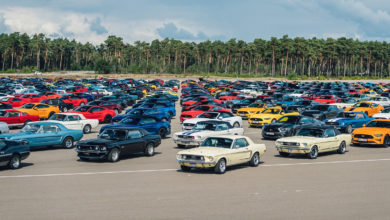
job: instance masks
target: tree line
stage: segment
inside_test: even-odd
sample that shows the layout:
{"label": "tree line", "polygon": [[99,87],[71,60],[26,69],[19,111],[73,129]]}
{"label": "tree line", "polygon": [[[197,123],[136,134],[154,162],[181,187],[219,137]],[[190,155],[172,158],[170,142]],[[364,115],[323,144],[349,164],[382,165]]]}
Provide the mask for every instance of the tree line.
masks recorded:
{"label": "tree line", "polygon": [[78,70],[95,70],[101,73],[173,73],[177,74],[196,73],[214,73],[281,76],[292,74],[311,77],[316,76],[369,76],[382,77],[390,75],[390,44],[386,42],[372,41],[361,41],[342,37],[337,39],[320,39],[316,38],[306,39],[301,37],[291,38],[286,35],[281,38],[272,37],[270,40],[256,39],[252,42],[233,39],[225,42],[221,41],[185,42],[173,39],[154,40],[150,43],[137,41],[132,44],[125,43],[121,37],[109,36],[101,45],[94,45],[90,43],[82,43],[64,38],[56,38],[52,39],[42,34],[35,34],[31,36],[17,32],[8,34],[0,34],[0,70],[5,71],[26,71],[30,70],[45,71]]}

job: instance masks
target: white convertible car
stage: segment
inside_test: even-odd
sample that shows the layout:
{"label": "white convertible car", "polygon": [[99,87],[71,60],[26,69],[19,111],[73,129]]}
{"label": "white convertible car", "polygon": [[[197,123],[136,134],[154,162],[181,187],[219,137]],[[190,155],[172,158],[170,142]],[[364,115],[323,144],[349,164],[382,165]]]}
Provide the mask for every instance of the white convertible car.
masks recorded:
{"label": "white convertible car", "polygon": [[230,123],[230,125],[236,128],[241,128],[242,126],[242,118],[233,114],[229,112],[204,112],[195,118],[191,119],[184,120],[183,124],[182,125],[182,130],[185,131],[192,130],[196,123],[202,121],[206,121],[211,119],[215,119],[228,122]]}
{"label": "white convertible car", "polygon": [[390,119],[390,108],[385,108],[385,109],[380,112],[380,113],[376,114],[375,113],[372,117],[376,119]]}
{"label": "white convertible car", "polygon": [[210,120],[206,121],[201,121],[196,124],[191,131],[178,132],[174,134],[174,141],[180,148],[185,147],[197,147],[208,137],[215,135],[241,135],[245,132],[243,128],[238,128],[232,127],[230,123],[225,121],[217,120]]}
{"label": "white convertible car", "polygon": [[100,122],[96,119],[86,119],[82,114],[74,113],[56,113],[50,117],[48,121],[60,123],[62,124],[69,129],[79,130],[83,130],[83,134],[84,132],[85,134],[90,133],[92,129],[97,127],[99,123]]}

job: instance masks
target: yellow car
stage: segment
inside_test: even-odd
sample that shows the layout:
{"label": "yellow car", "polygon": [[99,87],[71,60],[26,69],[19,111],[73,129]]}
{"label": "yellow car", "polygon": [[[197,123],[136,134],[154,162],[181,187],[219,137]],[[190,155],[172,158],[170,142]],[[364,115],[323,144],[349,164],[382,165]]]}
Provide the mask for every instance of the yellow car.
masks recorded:
{"label": "yellow car", "polygon": [[370,117],[375,114],[380,113],[384,108],[384,107],[378,104],[371,102],[361,102],[357,103],[351,107],[347,108],[345,108],[345,111],[352,111],[359,112],[363,112]]}
{"label": "yellow car", "polygon": [[361,128],[358,128],[353,131],[352,136],[352,143],[356,145],[362,144],[367,145],[382,145],[385,147],[389,147],[390,143],[390,119],[378,119],[371,121],[366,125]]}
{"label": "yellow car", "polygon": [[236,116],[240,116],[244,119],[246,119],[250,117],[248,116],[254,113],[259,112],[260,112],[264,111],[267,107],[268,106],[264,103],[252,103],[247,107],[238,109],[236,114],[238,115]]}
{"label": "yellow car", "polygon": [[269,124],[275,122],[282,117],[288,115],[299,115],[299,113],[298,112],[286,113],[284,111],[281,107],[277,106],[278,107],[273,107],[265,109],[265,110],[260,113],[251,114],[248,120],[250,127],[261,127],[267,124]]}
{"label": "yellow car", "polygon": [[20,108],[16,110],[19,110],[17,111],[24,112],[31,115],[35,115],[40,116],[38,117],[42,119],[46,119],[48,118],[55,113],[59,113],[60,111],[58,106],[54,106],[41,103],[29,103],[24,105]]}

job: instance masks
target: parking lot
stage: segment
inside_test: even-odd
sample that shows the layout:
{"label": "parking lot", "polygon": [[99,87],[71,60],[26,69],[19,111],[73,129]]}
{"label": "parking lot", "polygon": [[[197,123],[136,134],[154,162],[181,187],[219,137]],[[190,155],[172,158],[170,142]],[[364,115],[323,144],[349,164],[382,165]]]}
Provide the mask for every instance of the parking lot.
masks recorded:
{"label": "parking lot", "polygon": [[[244,122],[245,134],[257,143],[264,143],[267,147],[267,151],[262,159],[262,163],[259,167],[239,166],[229,168],[225,175],[217,175],[210,171],[196,170],[186,173],[181,171],[176,161],[176,153],[182,149],[177,149],[171,137],[174,132],[181,131],[178,116],[180,112],[178,107],[177,117],[172,120],[172,134],[156,149],[157,153],[154,157],[145,157],[141,155],[123,158],[118,163],[100,162],[85,162],[78,159],[74,150],[56,149],[45,149],[33,151],[28,159],[24,160],[21,169],[13,170],[2,168],[0,172],[0,210],[2,219],[166,219],[209,219],[216,218],[275,219],[300,219],[304,218],[317,219],[388,219],[390,213],[387,206],[390,202],[390,175],[388,171],[390,167],[390,149],[378,147],[361,147],[349,146],[347,154],[341,155],[336,153],[322,154],[314,161],[301,156],[280,157],[274,146],[274,141],[261,140],[261,129],[248,128],[248,122]],[[98,130],[93,133],[85,135],[83,139],[96,138]]]}

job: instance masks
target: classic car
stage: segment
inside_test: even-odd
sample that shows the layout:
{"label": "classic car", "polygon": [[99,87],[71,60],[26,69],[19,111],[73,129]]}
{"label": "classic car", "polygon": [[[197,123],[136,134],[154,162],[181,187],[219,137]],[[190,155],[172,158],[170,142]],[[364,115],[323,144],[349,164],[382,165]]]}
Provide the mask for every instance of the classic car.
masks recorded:
{"label": "classic car", "polygon": [[250,115],[248,121],[250,127],[261,127],[267,124],[273,123],[275,122],[282,117],[288,115],[299,115],[299,113],[297,112],[287,113],[280,107],[271,107],[266,109],[261,112],[258,112]]}
{"label": "classic car", "polygon": [[65,112],[69,110],[73,109],[73,106],[74,107],[72,103],[68,103],[63,101],[64,100],[58,99],[44,99],[40,102],[42,103],[54,106],[58,106],[60,110],[60,111]]}
{"label": "classic car", "polygon": [[[165,112],[169,113],[173,118],[176,114],[176,110],[174,105],[175,104],[171,102],[165,103],[161,103],[157,101],[156,103],[142,103],[139,107],[133,106],[133,108],[139,108],[137,107],[144,108],[154,108],[158,110],[159,111]],[[129,110],[126,110],[126,115],[130,110],[131,112],[131,109],[127,109]]]}
{"label": "classic car", "polygon": [[186,147],[198,147],[207,137],[217,135],[242,135],[244,132],[243,128],[236,128],[232,127],[230,123],[228,122],[217,120],[209,120],[197,122],[191,131],[178,132],[174,134],[174,138],[173,139],[179,148]]}
{"label": "classic car", "polygon": [[354,129],[359,128],[366,124],[375,118],[368,117],[365,113],[361,112],[350,112],[346,111],[344,112],[339,112],[337,116],[335,118],[324,120],[325,124],[334,126],[339,130],[346,133],[351,134]]}
{"label": "classic car", "polygon": [[153,135],[149,133],[145,130],[141,128],[118,127],[116,128],[112,128],[106,129],[95,139],[85,140],[78,142],[75,149],[78,154],[78,156],[81,160],[98,159],[105,159],[111,162],[117,162],[121,156],[137,153],[143,153],[147,156],[153,156],[155,152],[155,148],[161,144],[161,139],[159,135]]}
{"label": "classic car", "polygon": [[49,146],[54,146],[59,145],[65,148],[72,148],[74,145],[74,141],[79,141],[83,136],[83,132],[80,130],[72,130],[67,128],[63,125],[59,123],[47,122],[31,122],[24,126],[20,132],[8,134],[1,134],[0,137],[1,138],[13,140],[24,140],[28,142],[31,148],[35,148]]}
{"label": "classic car", "polygon": [[386,97],[374,97],[370,99],[370,102],[380,105],[385,106],[390,106],[390,98]]}
{"label": "classic car", "polygon": [[138,116],[140,117],[145,115],[146,116],[151,116],[157,118],[158,120],[165,121],[170,121],[172,116],[167,112],[164,112],[154,108],[135,108],[137,109],[132,109],[125,114],[114,116],[112,122],[118,122],[127,117],[132,116]]}
{"label": "classic car", "polygon": [[16,169],[20,168],[21,164],[21,161],[25,159],[29,156],[30,152],[30,148],[27,141],[23,141],[11,140],[0,139],[0,166],[7,166],[12,169]]}
{"label": "classic car", "polygon": [[194,118],[203,113],[209,111],[221,111],[230,112],[230,110],[223,108],[219,106],[213,105],[199,105],[201,106],[197,106],[189,111],[185,111],[181,113],[180,118],[180,122],[183,122],[184,120]]}
{"label": "classic car", "polygon": [[236,116],[233,114],[229,112],[220,112],[217,111],[213,112],[205,112],[192,119],[187,119],[183,121],[182,128],[183,131],[190,130],[194,127],[197,122],[210,120],[211,119],[217,119],[223,121],[229,122],[233,127],[237,128],[242,127],[242,119],[240,116]]}
{"label": "classic car", "polygon": [[45,96],[37,94],[25,94],[27,95],[23,95],[18,98],[20,98],[24,100],[28,103],[38,103],[42,100],[46,98]]}
{"label": "classic car", "polygon": [[6,124],[10,127],[22,127],[26,124],[32,121],[39,121],[39,116],[35,115],[30,115],[24,112],[16,111],[18,110],[0,110],[0,121],[3,122],[8,123]]}
{"label": "classic car", "polygon": [[0,134],[10,133],[9,132],[9,128],[8,124],[4,122],[0,122]]}
{"label": "classic car", "polygon": [[269,107],[271,107],[265,103],[252,103],[247,107],[238,109],[236,114],[238,115],[236,116],[240,116],[244,119],[248,119],[249,115],[257,112],[261,112],[265,109]]}
{"label": "classic car", "polygon": [[381,112],[373,115],[372,117],[376,119],[390,119],[390,108],[384,108]]}
{"label": "classic car", "polygon": [[86,105],[84,106],[80,106],[71,111],[67,111],[70,113],[78,113],[84,115],[85,118],[90,119],[98,119],[100,123],[110,123],[115,115],[115,112],[112,110],[99,106],[94,106]]}
{"label": "classic car", "polygon": [[303,154],[307,155],[311,159],[316,159],[319,153],[325,152],[336,151],[341,154],[344,154],[346,151],[346,147],[350,145],[351,141],[351,134],[341,134],[340,131],[332,126],[323,125],[321,126],[315,126],[307,128],[303,128],[298,131],[295,136],[288,137],[282,138],[276,140],[276,148],[281,156],[289,156],[289,154]]}
{"label": "classic car", "polygon": [[302,111],[302,115],[308,116],[322,121],[323,120],[330,118],[336,117],[337,115],[341,110],[335,106],[331,105],[315,105],[303,112]]}
{"label": "classic car", "polygon": [[258,166],[262,157],[266,150],[266,146],[263,144],[255,144],[249,137],[236,135],[225,135],[221,136],[208,137],[198,148],[195,148],[179,151],[176,156],[177,160],[180,165],[182,171],[190,171],[191,168],[213,168],[216,174],[222,174],[226,172],[226,167],[239,164],[248,163],[252,166]]}
{"label": "classic car", "polygon": [[30,115],[35,115],[40,116],[38,117],[42,119],[46,119],[48,118],[52,115],[60,112],[58,106],[54,106],[46,104],[40,103],[28,103],[17,109],[18,111],[26,113]]}
{"label": "classic car", "polygon": [[364,112],[366,115],[371,116],[378,113],[384,109],[384,107],[375,103],[369,102],[360,102],[358,103],[357,103],[351,107],[345,109],[345,111],[351,111],[360,112]]}
{"label": "classic car", "polygon": [[170,122],[166,121],[159,121],[157,118],[149,116],[141,116],[143,117],[135,116],[129,116],[114,124],[107,125],[103,126],[100,130],[101,134],[105,129],[109,128],[122,127],[137,127],[142,128],[146,130],[150,133],[153,134],[157,134],[164,138],[171,133],[171,127]]}
{"label": "classic car", "polygon": [[55,122],[63,124],[63,125],[69,129],[80,130],[82,130],[84,134],[86,134],[90,133],[92,129],[97,127],[99,123],[100,122],[96,119],[86,119],[83,114],[71,113],[56,113],[49,118],[48,122]]}
{"label": "classic car", "polygon": [[88,102],[87,105],[100,106],[114,111],[116,115],[120,114],[121,113],[123,109],[121,105],[110,101],[95,100],[95,101]]}
{"label": "classic car", "polygon": [[355,145],[381,145],[385,147],[389,147],[390,145],[390,119],[375,119],[368,123],[368,124],[361,128],[355,129],[352,134],[352,143]]}
{"label": "classic car", "polygon": [[356,104],[358,102],[355,99],[351,98],[344,98],[346,99],[341,99],[341,101],[340,102],[331,104],[331,105],[335,106],[340,109],[343,110],[352,106]]}
{"label": "classic car", "polygon": [[265,139],[277,139],[282,137],[293,136],[298,130],[302,128],[316,126],[321,125],[324,123],[320,121],[310,117],[299,115],[287,115],[289,116],[284,116],[274,123],[268,124],[263,127],[262,132],[262,137]]}

